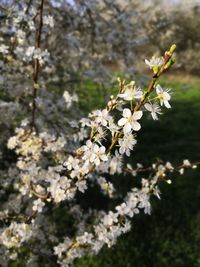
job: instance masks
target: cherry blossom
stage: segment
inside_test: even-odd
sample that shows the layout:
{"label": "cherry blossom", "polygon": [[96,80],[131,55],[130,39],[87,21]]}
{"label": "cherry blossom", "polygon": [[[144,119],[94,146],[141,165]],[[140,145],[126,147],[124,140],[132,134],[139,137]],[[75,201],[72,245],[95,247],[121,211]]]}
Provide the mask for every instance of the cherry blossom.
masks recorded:
{"label": "cherry blossom", "polygon": [[149,69],[153,69],[155,67],[159,67],[163,65],[164,63],[164,59],[162,57],[158,57],[152,56],[153,57],[149,60],[145,59],[146,66],[147,65],[151,68]]}
{"label": "cherry blossom", "polygon": [[128,156],[130,156],[130,151],[134,149],[133,148],[136,144],[137,142],[134,135],[129,133],[129,134],[124,135],[122,139],[121,137],[119,140],[119,147],[120,145],[119,152],[120,154],[124,154],[124,153]]}
{"label": "cherry blossom", "polygon": [[151,103],[147,103],[144,105],[146,109],[150,112],[151,112],[151,115],[154,120],[158,120],[158,118],[157,114],[162,114],[161,111],[161,110],[158,104],[157,103],[149,104]]}
{"label": "cherry blossom", "polygon": [[43,212],[42,211],[42,210],[45,204],[41,199],[38,199],[34,201],[33,204],[33,209],[32,207],[33,211]]}
{"label": "cherry blossom", "polygon": [[134,86],[134,82],[131,83],[131,84],[126,87],[124,92],[121,94],[119,94],[117,95],[127,101],[131,101],[137,99],[141,99],[143,95],[143,93],[141,89]]}
{"label": "cherry blossom", "polygon": [[132,113],[130,109],[126,108],[123,111],[123,118],[122,118],[118,121],[118,125],[123,127],[124,134],[126,134],[130,133],[132,129],[135,131],[139,131],[141,127],[141,125],[136,121],[142,118],[143,112],[141,111],[136,111]]}
{"label": "cherry blossom", "polygon": [[171,98],[171,97],[169,93],[170,90],[168,89],[164,90],[159,84],[156,87],[156,92],[160,101],[161,106],[163,106],[163,103],[166,108],[171,108],[171,104],[170,106],[169,101]]}
{"label": "cherry blossom", "polygon": [[98,125],[99,123],[103,126],[107,126],[107,125],[111,118],[107,109],[103,109],[105,110],[98,110],[94,111],[88,116],[96,118],[95,119],[95,121]]}

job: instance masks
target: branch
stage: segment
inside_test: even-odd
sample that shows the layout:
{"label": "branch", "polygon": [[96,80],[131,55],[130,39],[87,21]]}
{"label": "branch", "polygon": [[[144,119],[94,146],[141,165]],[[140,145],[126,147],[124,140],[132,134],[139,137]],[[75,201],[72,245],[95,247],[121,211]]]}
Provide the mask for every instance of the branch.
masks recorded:
{"label": "branch", "polygon": [[[33,92],[32,109],[32,116],[31,125],[31,129],[36,128],[35,122],[36,104],[37,90],[39,89],[37,88],[39,72],[40,68],[40,64],[38,59],[34,59],[33,64]],[[44,0],[41,0],[41,4],[39,10],[39,23],[37,31],[36,29],[35,42],[35,49],[40,48],[41,38],[43,23],[43,14]]]}

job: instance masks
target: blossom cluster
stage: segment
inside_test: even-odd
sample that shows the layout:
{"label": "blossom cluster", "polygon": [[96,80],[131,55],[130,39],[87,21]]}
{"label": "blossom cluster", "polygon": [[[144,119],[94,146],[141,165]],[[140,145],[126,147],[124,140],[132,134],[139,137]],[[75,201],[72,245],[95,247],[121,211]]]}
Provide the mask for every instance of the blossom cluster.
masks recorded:
{"label": "blossom cluster", "polygon": [[[4,196],[2,206],[4,211],[0,213],[0,218],[3,223],[0,232],[0,265],[7,266],[10,260],[16,260],[23,247],[27,253],[27,264],[32,264],[36,258],[52,256],[52,250],[61,266],[72,266],[75,259],[89,253],[97,253],[105,244],[109,247],[114,244],[119,236],[131,229],[131,219],[142,211],[146,214],[151,214],[151,194],[160,199],[159,182],[171,183],[171,174],[176,172],[182,175],[187,168],[196,168],[196,165],[185,159],[179,167],[173,167],[171,163],[156,162],[149,167],[145,168],[139,162],[135,168],[125,162],[125,156],[130,157],[136,145],[139,133],[142,129],[142,119],[147,113],[154,120],[158,120],[165,108],[171,108],[171,90],[162,87],[158,79],[172,64],[175,45],[161,57],[154,57],[145,61],[152,71],[152,79],[148,88],[143,88],[135,81],[127,82],[119,77],[115,96],[111,96],[104,108],[91,111],[85,118],[79,107],[79,97],[77,93],[58,86],[57,94],[52,93],[51,85],[59,81],[56,76],[51,76],[56,67],[51,64],[52,56],[48,49],[41,45],[49,34],[49,30],[56,26],[53,17],[45,13],[43,9],[44,0],[41,0],[37,8],[32,5],[28,6],[19,5],[19,9],[14,9],[7,13],[6,22],[9,26],[9,35],[4,44],[0,44],[0,55],[3,62],[2,72],[5,76],[3,82],[13,76],[13,83],[6,87],[10,101],[5,100],[0,101],[0,111],[5,116],[2,120],[3,125],[6,130],[2,140],[8,145],[4,148],[8,156],[12,154],[12,159],[6,160],[1,171],[2,183],[0,189],[0,195]],[[92,187],[102,193],[101,198],[115,200],[116,206],[107,211],[98,209],[94,207],[87,210],[83,208],[80,200]],[[120,192],[115,185],[116,178],[119,174],[138,177],[142,174],[140,188],[133,187],[125,197]],[[67,224],[65,228],[70,225],[69,230],[61,229],[55,218]],[[77,41],[68,35],[66,39],[73,41],[74,46],[78,46]],[[5,157],[4,153],[0,154],[0,159]],[[24,80],[23,85],[18,81]],[[74,222],[72,227],[70,221]]]}

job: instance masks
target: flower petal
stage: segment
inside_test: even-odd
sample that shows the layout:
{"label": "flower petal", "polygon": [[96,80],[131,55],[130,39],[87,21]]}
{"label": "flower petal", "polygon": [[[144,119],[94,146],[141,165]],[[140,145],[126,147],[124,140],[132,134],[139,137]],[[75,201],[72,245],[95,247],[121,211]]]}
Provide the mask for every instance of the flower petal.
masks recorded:
{"label": "flower petal", "polygon": [[127,108],[126,107],[123,111],[123,117],[128,118],[131,116],[131,110]]}
{"label": "flower petal", "polygon": [[127,118],[122,118],[118,121],[118,125],[121,126],[125,125],[127,122]]}
{"label": "flower petal", "polygon": [[105,153],[105,147],[103,146],[101,146],[99,150],[100,155],[101,154]]}
{"label": "flower petal", "polygon": [[158,117],[156,113],[154,112],[151,113],[153,119],[156,120],[158,120]]}
{"label": "flower petal", "polygon": [[156,93],[159,94],[163,92],[163,91],[162,87],[158,84],[156,87]]}
{"label": "flower petal", "polygon": [[138,120],[142,117],[143,113],[142,111],[135,111],[133,114],[132,118],[134,119],[132,120]]}
{"label": "flower petal", "polygon": [[133,130],[138,131],[142,128],[141,127],[140,122],[139,124],[136,120],[132,125]]}
{"label": "flower petal", "polygon": [[148,103],[147,102],[144,106],[148,111],[152,112],[152,105]]}
{"label": "flower petal", "polygon": [[166,108],[171,108],[171,106],[167,100],[166,101],[165,99],[164,104]]}
{"label": "flower petal", "polygon": [[128,121],[128,124],[127,122],[123,128],[124,134],[126,134],[130,132],[132,128],[130,123]]}

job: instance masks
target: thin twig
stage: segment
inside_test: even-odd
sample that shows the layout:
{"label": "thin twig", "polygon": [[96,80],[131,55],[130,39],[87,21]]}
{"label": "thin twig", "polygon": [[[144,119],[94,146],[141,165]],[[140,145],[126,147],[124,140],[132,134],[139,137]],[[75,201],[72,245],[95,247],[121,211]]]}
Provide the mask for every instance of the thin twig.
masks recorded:
{"label": "thin twig", "polygon": [[[38,86],[37,87],[40,67],[39,59],[34,59],[33,64],[33,92],[32,109],[32,116],[31,125],[31,129],[36,128],[35,122],[36,106],[36,101]],[[37,31],[36,29],[35,42],[35,49],[36,49],[40,48],[41,38],[43,23],[43,14],[44,0],[41,0],[41,4],[39,10],[39,23]]]}

